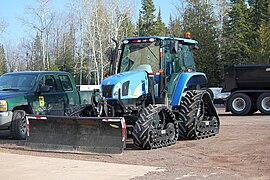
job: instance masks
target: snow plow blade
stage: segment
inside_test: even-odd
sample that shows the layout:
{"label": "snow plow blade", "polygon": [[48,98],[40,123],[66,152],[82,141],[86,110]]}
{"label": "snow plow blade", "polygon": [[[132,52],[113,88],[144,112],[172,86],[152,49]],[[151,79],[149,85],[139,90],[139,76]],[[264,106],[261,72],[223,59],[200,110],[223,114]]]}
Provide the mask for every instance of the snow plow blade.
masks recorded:
{"label": "snow plow blade", "polygon": [[30,116],[26,116],[27,121],[28,133],[25,146],[33,150],[61,152],[82,153],[86,154],[91,153],[99,153],[118,154],[122,152],[126,145],[126,126],[124,118],[113,118],[85,117],[74,117],[46,116]]}

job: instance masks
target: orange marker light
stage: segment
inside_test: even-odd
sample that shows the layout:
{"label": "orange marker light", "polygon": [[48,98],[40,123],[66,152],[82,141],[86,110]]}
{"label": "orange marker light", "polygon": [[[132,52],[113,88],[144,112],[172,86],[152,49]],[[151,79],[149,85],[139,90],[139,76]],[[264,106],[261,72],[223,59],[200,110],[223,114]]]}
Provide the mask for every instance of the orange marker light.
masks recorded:
{"label": "orange marker light", "polygon": [[158,72],[160,73],[164,73],[164,69],[159,69]]}
{"label": "orange marker light", "polygon": [[190,32],[187,32],[185,38],[190,39],[191,39],[191,35]]}
{"label": "orange marker light", "polygon": [[103,76],[106,77],[108,76],[108,72],[104,71],[106,72],[103,72]]}

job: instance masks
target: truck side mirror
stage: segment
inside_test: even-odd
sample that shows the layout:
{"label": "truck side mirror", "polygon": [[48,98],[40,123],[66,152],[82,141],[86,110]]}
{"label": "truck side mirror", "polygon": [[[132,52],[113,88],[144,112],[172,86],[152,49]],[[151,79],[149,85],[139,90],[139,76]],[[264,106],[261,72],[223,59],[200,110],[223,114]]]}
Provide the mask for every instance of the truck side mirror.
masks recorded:
{"label": "truck side mirror", "polygon": [[38,89],[39,94],[41,92],[49,92],[50,90],[50,86],[46,85],[44,85],[42,86]]}

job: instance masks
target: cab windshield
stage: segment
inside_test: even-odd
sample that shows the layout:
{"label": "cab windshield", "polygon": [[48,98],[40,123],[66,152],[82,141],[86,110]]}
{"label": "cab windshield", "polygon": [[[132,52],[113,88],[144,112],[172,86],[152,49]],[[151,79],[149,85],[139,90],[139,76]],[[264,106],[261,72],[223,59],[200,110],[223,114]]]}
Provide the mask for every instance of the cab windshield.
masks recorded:
{"label": "cab windshield", "polygon": [[0,78],[0,91],[27,91],[32,90],[35,84],[36,80],[37,77],[34,75],[27,75],[23,74],[19,75],[20,74],[16,74],[12,75],[2,75]]}
{"label": "cab windshield", "polygon": [[140,69],[145,70],[148,72],[157,72],[159,68],[160,65],[159,50],[160,47],[158,42],[153,42],[149,43],[132,43],[124,45],[124,46],[120,68],[120,72],[123,72],[131,70],[136,70]]}

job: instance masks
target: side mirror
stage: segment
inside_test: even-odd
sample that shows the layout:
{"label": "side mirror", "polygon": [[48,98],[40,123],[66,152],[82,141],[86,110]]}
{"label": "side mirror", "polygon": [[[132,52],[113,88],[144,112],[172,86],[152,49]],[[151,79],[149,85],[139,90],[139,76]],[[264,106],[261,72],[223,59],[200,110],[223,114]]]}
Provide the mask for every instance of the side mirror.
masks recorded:
{"label": "side mirror", "polygon": [[172,73],[172,63],[170,62],[166,62],[166,76],[170,76]]}
{"label": "side mirror", "polygon": [[170,53],[173,54],[177,54],[178,52],[178,43],[179,45],[178,41],[173,40],[171,41],[170,42]]}
{"label": "side mirror", "polygon": [[41,92],[49,92],[50,90],[50,86],[46,85],[44,85],[42,86],[38,89],[39,94]]}

